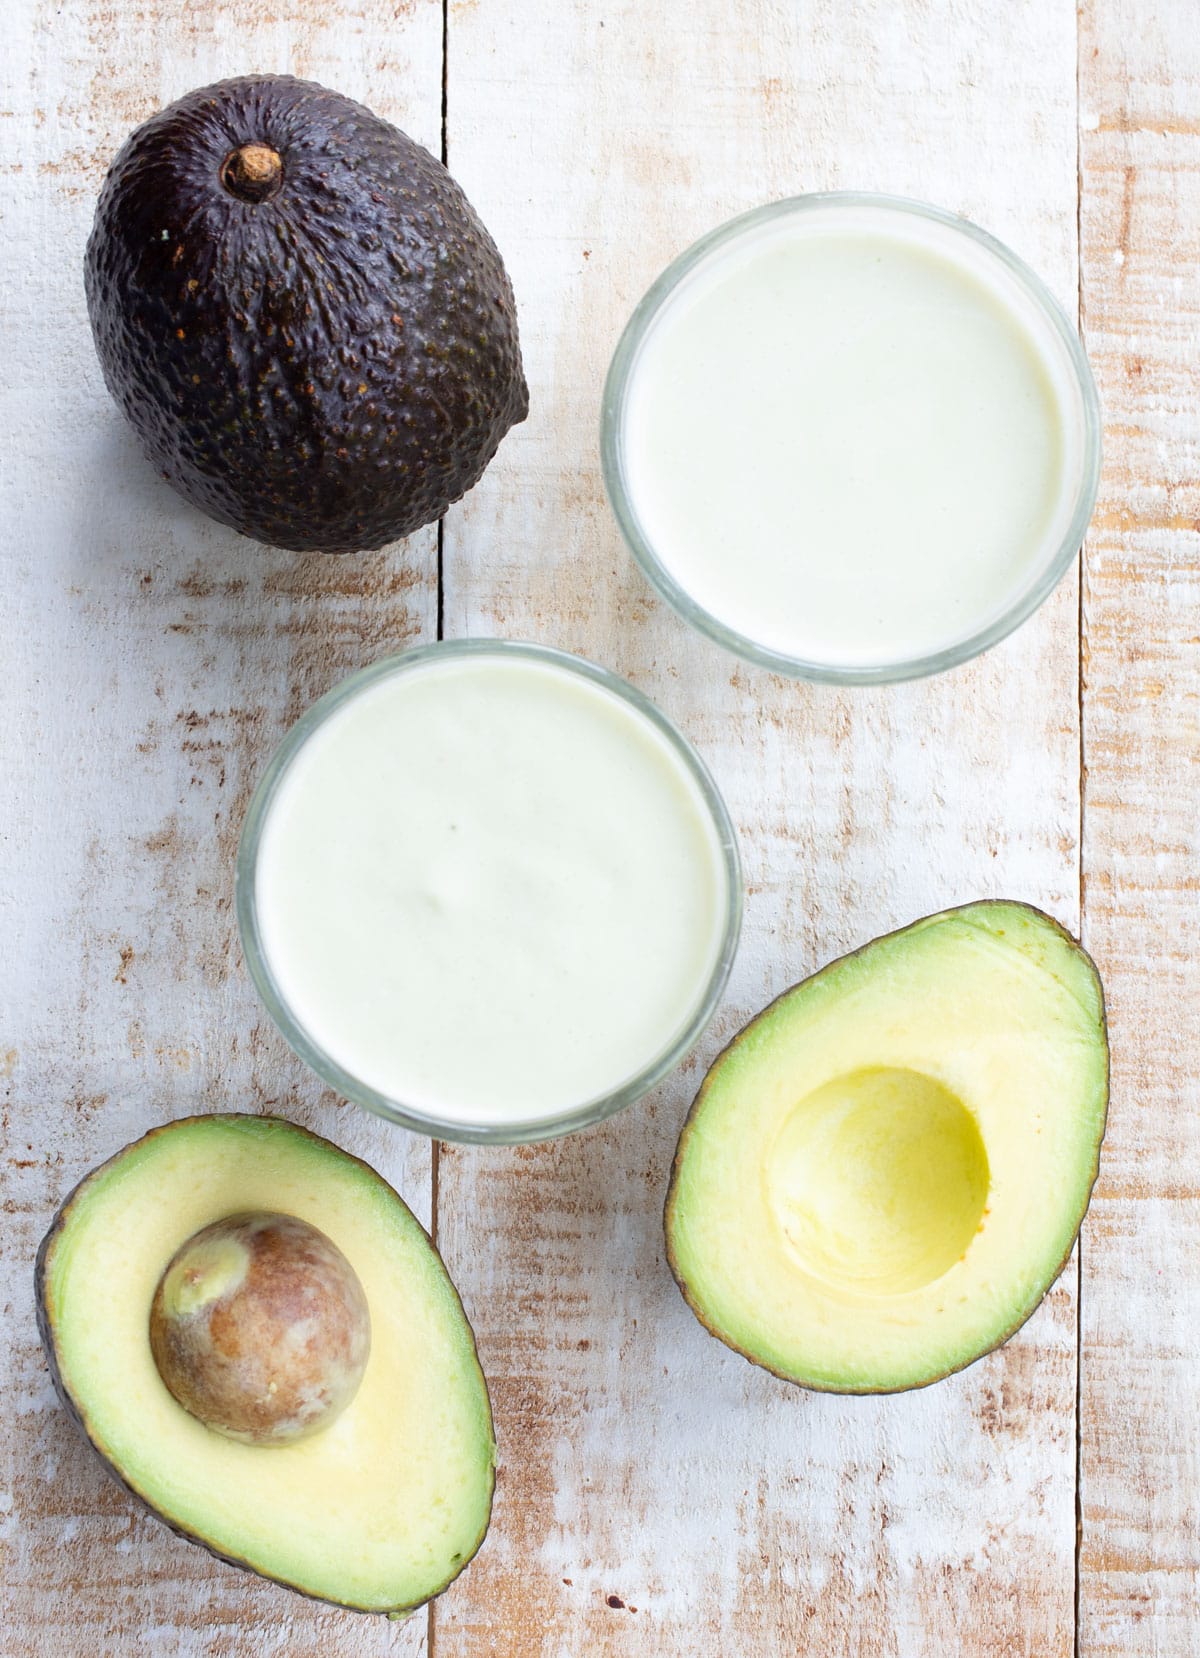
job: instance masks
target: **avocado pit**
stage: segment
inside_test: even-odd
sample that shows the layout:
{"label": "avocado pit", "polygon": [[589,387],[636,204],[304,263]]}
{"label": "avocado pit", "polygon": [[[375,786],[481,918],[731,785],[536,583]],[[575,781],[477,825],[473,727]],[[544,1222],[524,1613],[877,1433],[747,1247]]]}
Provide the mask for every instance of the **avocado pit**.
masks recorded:
{"label": "avocado pit", "polygon": [[281,1445],[304,1439],[329,1426],[357,1393],[370,1352],[370,1318],[365,1294],[351,1263],[323,1232],[297,1217],[266,1211],[233,1214],[198,1231],[173,1256],[157,1285],[149,1318],[150,1346],[162,1380],[182,1408],[219,1434],[252,1444]]}

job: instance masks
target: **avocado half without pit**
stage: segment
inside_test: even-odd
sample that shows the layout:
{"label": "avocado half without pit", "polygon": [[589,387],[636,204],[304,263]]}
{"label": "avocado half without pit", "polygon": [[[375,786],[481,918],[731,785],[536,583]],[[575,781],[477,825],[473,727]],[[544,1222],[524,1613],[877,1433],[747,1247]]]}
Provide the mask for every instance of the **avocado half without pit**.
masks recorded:
{"label": "avocado half without pit", "polygon": [[192,92],[139,127],[116,156],[103,186],[85,259],[85,286],[93,335],[107,385],[161,475],[206,514],[261,541],[296,550],[341,552],[380,547],[434,520],[478,481],[506,433],[529,410],[512,289],[497,247],[454,180],[434,156],[364,106],[318,85],[281,75],[231,79]]}
{"label": "avocado half without pit", "polygon": [[962,1368],[1003,1342],[1028,1319],[1066,1263],[1087,1208],[1106,1120],[1109,1062],[1102,987],[1091,958],[1054,920],[1023,904],[989,901],[931,916],[835,962],[781,996],[743,1030],[709,1070],[680,1137],[666,1207],[667,1256],[682,1292],[699,1319],[722,1341],[786,1380],[829,1392],[887,1392],[923,1386]]}
{"label": "avocado half without pit", "polygon": [[487,1391],[462,1305],[430,1240],[397,1194],[369,1167],[320,1138],[279,1119],[233,1115],[188,1118],[146,1135],[88,1176],[67,1199],[41,1246],[36,1273],[39,1325],[57,1389],[69,1411],[111,1472],[172,1528],[219,1556],[314,1597],[358,1609],[402,1614],[442,1591],[474,1556],[488,1527],[494,1479],[494,1438]]}

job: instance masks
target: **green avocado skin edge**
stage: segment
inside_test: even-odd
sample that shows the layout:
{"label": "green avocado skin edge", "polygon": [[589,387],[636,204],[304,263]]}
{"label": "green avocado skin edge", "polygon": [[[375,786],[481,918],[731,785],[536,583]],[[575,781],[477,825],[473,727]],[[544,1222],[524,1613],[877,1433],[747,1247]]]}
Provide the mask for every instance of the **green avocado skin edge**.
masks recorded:
{"label": "green avocado skin edge", "polygon": [[[804,1391],[860,1396],[882,1395],[918,1391],[966,1369],[1005,1344],[1030,1318],[1064,1270],[1077,1241],[1099,1171],[1100,1155],[1107,1119],[1111,1070],[1106,1007],[1102,981],[1095,963],[1079,941],[1059,921],[1038,908],[1019,900],[980,900],[933,914],[870,940],[784,990],[746,1024],[714,1058],[684,1120],[673,1161],[663,1213],[666,1259],[681,1295],[706,1332],[752,1364]],[[704,1107],[709,1086],[724,1061],[747,1034],[764,1021],[790,997],[875,948],[914,931],[952,919],[963,919],[1000,910],[1015,910],[1059,937],[1082,962],[1091,976],[1098,1003],[1097,1033],[1104,1051],[1103,1100],[1091,1163],[1082,1186],[1082,1197],[1066,1249],[1049,1274],[1041,1293],[1011,1324],[1001,1330],[987,1346],[925,1379],[892,1386],[850,1386],[802,1379],[768,1363],[739,1344],[729,1333],[718,1327],[695,1294],[678,1259],[674,1239],[678,1190],[689,1141]]]}
{"label": "green avocado skin edge", "polygon": [[[234,78],[194,91],[138,127],[119,152],[101,190],[83,267],[89,319],[106,384],[160,475],[205,514],[259,541],[298,551],[345,552],[380,548],[437,519],[478,481],[508,430],[529,412],[513,292],[499,250],[459,187],[437,158],[362,105],[311,82],[282,76]],[[236,194],[237,156],[274,156],[279,173],[266,197]]]}
{"label": "green avocado skin edge", "polygon": [[[144,1511],[179,1537],[229,1565],[278,1584],[306,1598],[354,1612],[402,1620],[449,1588],[478,1552],[489,1528],[495,1488],[495,1443],[493,1430],[486,1512],[480,1534],[445,1581],[417,1602],[389,1607],[369,1607],[313,1593],[242,1558],[216,1549],[206,1538],[184,1527],[157,1507],[110,1461],[86,1414],[67,1387],[60,1368],[48,1285],[54,1250],[69,1221],[72,1207],[85,1188],[136,1148],[184,1126],[207,1120],[204,1116],[190,1116],[159,1126],[125,1147],[84,1176],[66,1196],[42,1240],[35,1259],[34,1285],[37,1326],[55,1390],[62,1406],[107,1474],[130,1494]],[[490,1400],[473,1333],[456,1290],[432,1240],[395,1191],[369,1164],[338,1147],[338,1155],[357,1166],[403,1207],[426,1240],[445,1277],[446,1285],[457,1303],[471,1342],[471,1350],[491,1422]],[[255,1125],[271,1125],[324,1146],[331,1143],[288,1120],[273,1115],[245,1119]]]}

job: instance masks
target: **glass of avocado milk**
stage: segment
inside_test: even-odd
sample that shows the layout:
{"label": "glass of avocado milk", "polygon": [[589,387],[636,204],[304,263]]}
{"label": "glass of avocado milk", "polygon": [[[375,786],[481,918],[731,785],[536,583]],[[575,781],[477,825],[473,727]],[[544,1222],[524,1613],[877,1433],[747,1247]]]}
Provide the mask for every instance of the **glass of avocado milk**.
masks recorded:
{"label": "glass of avocado milk", "polygon": [[737,653],[777,671],[839,682],[882,682],[931,673],[968,659],[1008,634],[1046,598],[1074,559],[1094,507],[1100,463],[1100,424],[1096,388],[1078,335],[1037,275],[1003,245],[959,216],[899,198],[834,192],[779,201],[736,218],[696,243],[659,277],[635,311],[615,353],[603,399],[602,458],[609,497],[627,542],[652,583],[690,623]]}
{"label": "glass of avocado milk", "polygon": [[674,1068],[705,1027],[723,990],[738,938],[742,891],[735,835],[722,799],[698,756],[664,716],[629,684],[577,657],[536,645],[477,640],[431,645],[380,661],[341,683],[303,716],[274,755],[249,806],[239,851],[236,904],[246,959],[260,995],[291,1046],[339,1093],[387,1117],[438,1138],[508,1142],[543,1139],[588,1125],[630,1104]]}

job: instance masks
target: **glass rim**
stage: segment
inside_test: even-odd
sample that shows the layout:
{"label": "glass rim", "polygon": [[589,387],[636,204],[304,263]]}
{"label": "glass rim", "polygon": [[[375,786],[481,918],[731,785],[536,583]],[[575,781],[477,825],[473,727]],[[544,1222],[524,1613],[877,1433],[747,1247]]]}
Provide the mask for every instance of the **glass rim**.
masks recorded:
{"label": "glass rim", "polygon": [[[244,958],[257,995],[293,1052],[339,1095],[389,1121],[433,1139],[475,1144],[530,1144],[561,1137],[603,1121],[638,1101],[682,1062],[711,1022],[728,980],[740,938],[744,892],[737,837],[726,804],[704,761],[677,727],[647,696],[621,677],[575,654],[533,642],[475,638],[432,642],[385,656],[340,680],[297,719],[274,750],[253,791],[241,828],[235,871],[235,909]],[[467,1123],[444,1119],[393,1099],[351,1074],[320,1046],[293,1013],[274,978],[262,940],[256,901],[257,862],[263,830],[283,778],[309,738],[345,705],[381,681],[428,666],[431,661],[487,655],[519,658],[553,665],[613,694],[627,707],[647,719],[667,743],[697,787],[716,834],[726,889],[719,950],[703,991],[681,1031],[640,1070],[619,1087],[566,1110],[523,1123]]]}
{"label": "glass rim", "polygon": [[[1077,558],[1095,507],[1102,459],[1102,418],[1096,384],[1080,335],[1057,299],[1036,272],[1007,245],[965,217],[917,199],[881,193],[846,190],[805,193],[770,202],[727,219],[694,242],[667,265],[639,301],[620,336],[607,373],[601,401],[600,444],[601,470],[609,503],[626,544],[652,587],[691,627],[745,660],[785,676],[841,685],[878,685],[925,677],[970,661],[1011,634],[1045,602]],[[926,219],[967,238],[996,259],[1023,290],[1064,348],[1082,408],[1082,454],[1071,515],[1059,546],[1032,583],[1001,614],[958,641],[928,654],[881,663],[845,664],[809,660],[774,649],[733,628],[695,600],[666,567],[640,526],[624,476],[623,433],[627,394],[639,350],[652,325],[683,282],[711,253],[772,220],[829,208],[875,208]]]}

